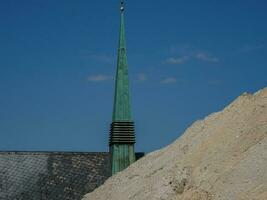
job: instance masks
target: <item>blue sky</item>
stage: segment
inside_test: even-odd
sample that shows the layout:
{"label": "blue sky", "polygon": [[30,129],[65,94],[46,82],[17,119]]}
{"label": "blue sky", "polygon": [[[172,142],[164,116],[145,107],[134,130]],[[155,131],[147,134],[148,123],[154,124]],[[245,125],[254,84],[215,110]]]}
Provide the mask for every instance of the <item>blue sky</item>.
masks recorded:
{"label": "blue sky", "polygon": [[[109,128],[111,122],[119,25],[119,0],[100,1],[70,0],[1,0],[0,6],[0,150],[93,151],[107,151]],[[200,1],[186,0],[156,0],[127,0],[126,12],[127,46],[132,98],[133,117],[136,123],[137,151],[151,151],[162,147],[170,143],[180,136],[189,125],[211,113],[220,110],[245,91],[252,92],[267,86],[267,4],[265,0],[232,0],[220,1],[204,0]]]}

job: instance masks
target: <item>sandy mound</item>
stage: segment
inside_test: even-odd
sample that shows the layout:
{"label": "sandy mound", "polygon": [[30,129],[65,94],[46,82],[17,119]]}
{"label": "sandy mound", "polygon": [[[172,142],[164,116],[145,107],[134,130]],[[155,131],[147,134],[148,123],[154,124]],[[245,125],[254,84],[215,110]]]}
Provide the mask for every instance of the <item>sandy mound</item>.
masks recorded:
{"label": "sandy mound", "polygon": [[244,94],[238,98],[221,112],[215,113],[200,121],[195,122],[177,141],[163,149],[149,154],[131,166],[127,169],[106,181],[104,185],[97,189],[92,193],[86,195],[83,200],[175,200],[209,200],[213,199],[228,200],[245,200],[267,199],[267,88],[252,95],[250,94]]}

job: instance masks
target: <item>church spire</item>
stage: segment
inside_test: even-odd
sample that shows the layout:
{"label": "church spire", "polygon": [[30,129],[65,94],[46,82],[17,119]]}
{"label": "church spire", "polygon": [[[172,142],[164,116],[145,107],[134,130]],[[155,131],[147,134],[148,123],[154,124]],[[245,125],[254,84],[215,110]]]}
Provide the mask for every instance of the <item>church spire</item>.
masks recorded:
{"label": "church spire", "polygon": [[135,142],[134,123],[131,118],[130,95],[129,87],[128,68],[126,52],[126,47],[125,26],[124,21],[125,5],[123,0],[121,0],[120,10],[121,14],[120,31],[118,52],[117,65],[116,79],[115,88],[114,103],[112,121],[110,133],[110,149],[111,157],[112,175],[126,168],[135,161],[135,155],[134,146]]}
{"label": "church spire", "polygon": [[114,104],[113,113],[113,121],[127,121],[131,120],[130,96],[129,91],[128,69],[126,51],[126,39],[125,35],[124,16],[125,8],[124,1],[121,1],[120,9],[121,13],[120,31],[119,44],[118,52],[117,65],[116,83],[115,90]]}

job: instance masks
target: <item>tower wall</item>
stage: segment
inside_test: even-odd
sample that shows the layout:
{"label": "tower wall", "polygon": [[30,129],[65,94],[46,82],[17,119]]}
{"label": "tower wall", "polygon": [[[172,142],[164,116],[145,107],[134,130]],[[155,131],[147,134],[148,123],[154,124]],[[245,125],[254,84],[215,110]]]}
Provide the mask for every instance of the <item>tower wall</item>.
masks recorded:
{"label": "tower wall", "polygon": [[122,144],[115,144],[110,147],[111,148],[111,152],[113,153],[111,158],[112,160],[112,174],[114,174],[126,168],[130,165],[135,162],[136,159],[135,154],[134,145]]}

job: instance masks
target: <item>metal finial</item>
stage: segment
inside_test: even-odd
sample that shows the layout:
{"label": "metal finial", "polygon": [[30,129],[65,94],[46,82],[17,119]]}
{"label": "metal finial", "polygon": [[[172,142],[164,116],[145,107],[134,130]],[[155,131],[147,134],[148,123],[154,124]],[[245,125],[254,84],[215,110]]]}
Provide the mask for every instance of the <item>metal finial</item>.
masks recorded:
{"label": "metal finial", "polygon": [[121,0],[121,4],[120,9],[122,12],[125,10],[124,1],[125,0]]}

